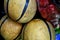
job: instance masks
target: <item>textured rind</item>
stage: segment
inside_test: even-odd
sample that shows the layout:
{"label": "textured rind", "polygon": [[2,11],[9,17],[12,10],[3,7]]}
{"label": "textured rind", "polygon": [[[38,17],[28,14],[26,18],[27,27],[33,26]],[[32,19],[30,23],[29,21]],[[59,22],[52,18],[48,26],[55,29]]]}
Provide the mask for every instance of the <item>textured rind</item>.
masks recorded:
{"label": "textured rind", "polygon": [[[7,16],[5,16],[1,18],[0,21],[0,35],[1,33],[1,27],[3,24],[2,23]],[[1,26],[1,24],[2,24],[2,25]]]}
{"label": "textured rind", "polygon": [[[27,0],[9,0],[8,8],[8,12],[9,16],[10,17],[14,20],[16,21],[16,20],[20,18],[25,5],[26,1]],[[27,8],[26,11],[23,16],[18,22],[21,23],[25,23],[31,20],[34,16],[36,12],[36,0],[29,0],[29,3]],[[5,5],[4,4],[5,11],[7,11],[6,8],[7,4],[6,6],[6,0],[4,1]]]}
{"label": "textured rind", "polygon": [[23,27],[21,34],[15,39],[18,40],[23,40],[23,36],[24,34],[23,33],[24,29]]}
{"label": "textured rind", "polygon": [[26,27],[26,23],[22,29],[22,32],[21,33],[17,38],[16,40],[24,40],[24,31]]}
{"label": "textured rind", "polygon": [[[32,21],[27,24],[25,29],[24,30],[24,35],[23,39],[26,40],[50,40],[50,36],[47,26],[43,21],[39,19],[36,19]],[[55,34],[53,33],[55,33],[51,25],[48,23],[51,30],[50,29],[52,36],[52,40],[55,40]],[[53,35],[54,35],[54,36],[53,37]]]}
{"label": "textured rind", "polygon": [[[21,15],[25,4],[25,0],[9,0],[9,3],[8,0],[4,0],[4,7],[5,11],[8,15],[9,13],[9,15],[12,19],[17,20],[19,16],[20,18]],[[7,13],[7,9],[8,9],[8,13]],[[8,5],[7,4],[8,1]],[[8,6],[8,8],[6,7]]]}
{"label": "textured rind", "polygon": [[24,15],[23,16],[18,22],[24,23],[28,22],[35,16],[36,12],[36,8],[37,4],[36,6],[36,0],[29,0],[29,4],[27,9]]}
{"label": "textured rind", "polygon": [[51,23],[47,22],[50,27],[51,32],[52,36],[52,40],[55,40],[55,31]]}
{"label": "textured rind", "polygon": [[[9,40],[14,40],[19,34],[21,30],[22,26],[22,24],[20,24],[16,22],[15,22],[8,18],[3,24],[1,28],[1,35],[2,35],[4,39]],[[2,19],[1,18],[1,20],[2,20]]]}
{"label": "textured rind", "polygon": [[6,15],[2,17],[0,21],[0,27],[1,25],[1,24],[5,19],[7,16],[8,15]]}

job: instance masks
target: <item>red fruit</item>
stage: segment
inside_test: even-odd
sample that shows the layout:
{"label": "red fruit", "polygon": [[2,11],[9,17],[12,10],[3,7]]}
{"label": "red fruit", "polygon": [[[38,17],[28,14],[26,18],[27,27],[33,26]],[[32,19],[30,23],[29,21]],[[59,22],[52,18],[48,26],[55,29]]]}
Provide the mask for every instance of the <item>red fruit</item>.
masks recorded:
{"label": "red fruit", "polygon": [[[52,22],[52,24],[54,24],[54,26],[56,25],[54,23],[58,24],[56,22],[58,22],[57,20],[59,20],[56,18],[56,16],[58,14],[60,15],[60,13],[58,12],[57,6],[53,4],[52,2],[50,2],[51,0],[37,0],[38,3],[38,9],[42,17],[51,22]],[[51,21],[52,19],[53,21]],[[60,10],[59,10],[60,11]],[[59,17],[60,17],[60,16]],[[57,20],[56,19],[57,19]]]}
{"label": "red fruit", "polygon": [[39,0],[40,7],[41,6],[45,6],[49,4],[49,1],[47,0]]}
{"label": "red fruit", "polygon": [[[38,10],[40,11],[42,12],[40,12],[43,18],[47,18],[47,13],[46,8],[42,8]],[[43,17],[43,15],[44,15],[44,16]]]}
{"label": "red fruit", "polygon": [[50,20],[55,18],[53,16],[57,13],[58,13],[57,9],[56,9],[55,5],[51,4],[46,8],[48,15],[49,16],[45,19]]}

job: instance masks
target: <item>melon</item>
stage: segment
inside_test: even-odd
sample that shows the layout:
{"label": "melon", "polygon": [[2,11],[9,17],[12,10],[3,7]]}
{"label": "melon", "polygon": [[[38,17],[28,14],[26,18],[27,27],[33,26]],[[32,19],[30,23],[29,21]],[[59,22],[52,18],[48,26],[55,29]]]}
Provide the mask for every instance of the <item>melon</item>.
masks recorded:
{"label": "melon", "polygon": [[36,5],[36,0],[4,0],[4,8],[5,12],[9,17],[15,21],[19,22],[20,23],[26,23],[30,21],[34,16],[36,13],[36,8],[37,10]]}
{"label": "melon", "polygon": [[55,32],[53,26],[50,24],[51,23],[40,19],[35,19],[31,21],[25,26],[23,33],[23,39],[26,40],[55,40]]}
{"label": "melon", "polygon": [[14,40],[23,40],[23,28],[21,34]]}
{"label": "melon", "polygon": [[1,18],[0,23],[1,29],[0,27],[2,37],[6,40],[13,40],[18,36],[21,31],[22,26],[21,22],[20,24],[8,18],[6,14],[3,18],[2,16],[2,20]]}
{"label": "melon", "polygon": [[14,40],[25,40],[23,39],[24,37],[24,33],[23,35],[24,31],[26,25],[26,23],[22,29],[21,34]]}

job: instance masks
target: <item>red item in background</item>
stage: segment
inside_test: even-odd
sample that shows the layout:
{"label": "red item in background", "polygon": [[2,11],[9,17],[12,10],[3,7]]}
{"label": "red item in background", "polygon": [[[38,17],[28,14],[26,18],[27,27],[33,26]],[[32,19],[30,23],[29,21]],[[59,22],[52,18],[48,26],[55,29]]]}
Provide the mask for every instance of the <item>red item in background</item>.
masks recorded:
{"label": "red item in background", "polygon": [[58,13],[57,9],[56,8],[53,4],[51,4],[46,8],[47,12],[48,15],[47,20],[51,20],[55,18],[53,16],[57,13]]}
{"label": "red item in background", "polygon": [[44,6],[48,5],[49,3],[49,1],[47,0],[37,0],[39,1],[39,5],[43,7]]}
{"label": "red item in background", "polygon": [[[52,22],[52,24],[56,27],[54,23],[58,24],[57,23],[58,18],[56,21],[56,14],[59,14],[60,15],[60,13],[58,13],[58,11],[56,5],[55,5],[50,2],[52,0],[37,0],[38,8],[39,11],[42,17],[51,22]],[[52,20],[54,21],[51,21]],[[60,17],[60,16],[59,16],[59,17]]]}
{"label": "red item in background", "polygon": [[52,4],[51,4],[46,7],[40,7],[39,9],[40,13],[42,16],[44,18],[48,20],[50,20],[54,18],[52,16],[57,13],[58,13],[56,7]]}

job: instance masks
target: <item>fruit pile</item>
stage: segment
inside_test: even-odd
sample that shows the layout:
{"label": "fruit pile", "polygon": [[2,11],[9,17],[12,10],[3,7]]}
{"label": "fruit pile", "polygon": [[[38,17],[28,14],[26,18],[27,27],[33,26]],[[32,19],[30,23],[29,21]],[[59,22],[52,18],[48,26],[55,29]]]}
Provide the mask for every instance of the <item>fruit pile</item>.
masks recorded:
{"label": "fruit pile", "polygon": [[[3,7],[3,13],[1,10],[0,14],[1,12],[0,17],[0,34],[1,38],[0,36],[1,39],[0,40],[56,40],[54,39],[58,40],[60,39],[56,37],[60,36],[60,20],[59,22],[60,18],[60,14],[58,10],[60,9],[60,7],[56,5],[58,4],[55,2],[56,0],[53,1],[49,0],[3,0],[5,1],[1,3],[5,3],[1,5],[5,5]],[[54,2],[56,4],[53,4]],[[58,1],[60,4],[59,0]],[[53,3],[51,3],[52,1]]]}

